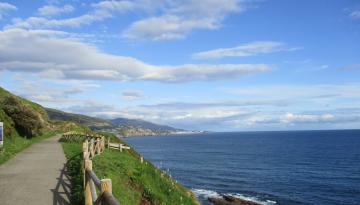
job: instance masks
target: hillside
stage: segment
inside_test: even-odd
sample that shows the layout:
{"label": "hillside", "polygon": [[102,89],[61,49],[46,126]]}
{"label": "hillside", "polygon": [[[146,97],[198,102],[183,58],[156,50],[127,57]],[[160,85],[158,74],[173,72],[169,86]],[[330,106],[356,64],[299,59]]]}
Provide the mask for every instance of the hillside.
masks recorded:
{"label": "hillside", "polygon": [[54,109],[46,108],[48,115],[51,120],[59,120],[68,121],[81,124],[88,127],[94,131],[105,131],[113,133],[118,135],[125,136],[140,136],[157,135],[172,134],[185,131],[183,130],[174,128],[169,126],[161,125],[142,120],[134,119],[122,118],[118,118],[111,120],[107,120],[99,118],[86,116],[86,115],[77,114],[65,112]]}
{"label": "hillside", "polygon": [[80,125],[87,127],[94,131],[105,131],[124,136],[137,136],[160,135],[181,133],[187,131],[164,125],[160,125],[146,121],[137,119],[117,118],[112,120],[108,120],[84,115],[65,112],[58,110],[49,108],[45,108],[40,105],[27,100],[12,94],[4,89],[0,88],[0,119],[4,124],[4,135],[8,137],[15,136],[21,136],[29,138],[52,130],[61,129],[69,130],[70,128],[75,129],[84,129],[77,126]]}
{"label": "hillside", "polygon": [[[151,162],[144,160],[144,163],[141,163],[139,154],[133,149],[121,151],[113,149],[106,149],[103,153],[93,158],[92,168],[95,173],[103,178],[110,178],[112,181],[112,192],[116,199],[123,205],[160,205],[164,204],[171,205],[175,204],[190,205],[200,205],[192,192],[180,184],[165,172],[154,166]],[[73,182],[74,188],[72,191],[74,196],[78,196],[72,204],[84,204],[82,184],[83,185],[81,169],[82,153],[82,145],[75,140],[62,140],[64,151],[71,164],[72,176],[79,180]],[[115,136],[107,133],[102,133],[113,142],[126,144]]]}
{"label": "hillside", "polygon": [[[100,176],[104,176],[112,179],[113,183],[113,192],[115,196],[122,204],[135,205],[146,205],[175,204],[180,200],[185,205],[197,205],[198,203],[193,193],[181,185],[165,173],[155,167],[148,161],[144,164],[140,162],[138,153],[133,149],[122,152],[106,149],[104,154],[95,158],[94,165],[94,169]],[[50,141],[41,141],[47,138],[51,137],[58,133],[63,133],[66,131],[78,131],[87,133],[90,132],[89,128],[79,125],[74,122],[78,122],[88,126],[95,125],[104,129],[115,125],[108,121],[81,115],[77,115],[63,112],[51,109],[46,109],[42,106],[12,94],[4,89],[0,88],[0,121],[4,123],[4,146],[0,151],[0,165],[18,153],[36,142],[41,142],[31,147],[33,148],[42,143],[40,147],[45,146],[49,146]],[[64,151],[68,161],[66,165],[72,184],[70,192],[72,204],[83,204],[82,163],[82,146],[80,142],[70,142],[62,142]],[[101,133],[116,142],[123,143],[113,134]],[[50,153],[46,151],[41,159],[45,160],[53,160]],[[34,155],[34,151],[26,152],[21,153],[29,161],[29,155]],[[35,153],[34,161],[40,162],[39,155]],[[51,138],[52,142],[58,144],[57,138]],[[62,121],[69,119],[73,122]],[[117,128],[121,129],[121,125]],[[50,199],[52,200],[52,193]]]}
{"label": "hillside", "polygon": [[4,122],[4,145],[1,152],[0,159],[0,164],[6,161],[16,154],[32,144],[48,137],[53,136],[56,132],[60,132],[64,130],[87,130],[87,127],[82,127],[74,123],[62,122],[59,121],[55,122],[50,120],[45,109],[40,105],[27,100],[13,94],[0,87],[0,122]]}
{"label": "hillside", "polygon": [[48,115],[51,120],[55,120],[68,121],[80,124],[88,127],[93,130],[95,130],[112,129],[116,127],[111,121],[109,121],[102,119],[88,116],[79,114],[76,114],[65,112],[58,110],[50,108],[45,108],[46,111]]}
{"label": "hillside", "polygon": [[2,88],[0,88],[0,119],[4,124],[4,135],[9,137],[12,136],[20,136],[32,137],[46,131],[49,127],[47,112],[39,105],[17,96],[10,93]]}
{"label": "hillside", "polygon": [[164,131],[176,131],[180,130],[169,126],[157,124],[142,120],[136,119],[121,118],[117,118],[115,119],[109,120],[113,123],[117,125],[125,125],[134,127],[138,127],[146,129]]}

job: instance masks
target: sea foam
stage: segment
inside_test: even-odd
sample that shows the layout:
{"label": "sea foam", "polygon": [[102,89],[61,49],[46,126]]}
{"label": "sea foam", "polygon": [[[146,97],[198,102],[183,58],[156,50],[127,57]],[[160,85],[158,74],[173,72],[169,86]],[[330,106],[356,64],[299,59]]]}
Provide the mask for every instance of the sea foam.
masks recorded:
{"label": "sea foam", "polygon": [[[241,199],[258,203],[264,205],[272,205],[277,204],[277,202],[272,200],[266,199],[267,200],[262,200],[257,197],[253,196],[246,195],[238,193],[225,193],[226,195],[230,195],[237,198]],[[192,189],[192,190],[198,198],[206,199],[210,197],[221,198],[221,194],[215,191],[203,189]]]}

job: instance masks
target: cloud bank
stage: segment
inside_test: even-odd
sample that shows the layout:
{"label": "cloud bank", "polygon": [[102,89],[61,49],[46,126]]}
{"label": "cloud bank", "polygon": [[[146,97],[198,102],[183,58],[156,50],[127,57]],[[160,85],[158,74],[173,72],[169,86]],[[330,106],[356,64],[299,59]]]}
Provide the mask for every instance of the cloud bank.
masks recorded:
{"label": "cloud bank", "polygon": [[280,42],[268,41],[256,41],[258,42],[253,42],[245,44],[240,45],[236,47],[230,48],[222,48],[211,50],[200,52],[193,54],[193,57],[196,58],[205,59],[212,58],[235,57],[245,57],[257,55],[277,52],[284,51],[293,51],[301,49],[300,47],[287,47],[284,43]]}
{"label": "cloud bank", "polygon": [[164,40],[184,38],[190,32],[197,29],[216,29],[222,26],[222,22],[226,16],[232,13],[245,11],[247,2],[239,0],[182,0],[178,1],[144,0],[125,1],[106,0],[91,4],[90,10],[79,16],[68,18],[61,18],[55,19],[51,17],[64,13],[72,12],[75,8],[70,5],[59,6],[47,5],[38,9],[38,16],[32,16],[26,19],[14,18],[12,24],[6,26],[6,28],[41,29],[47,29],[65,27],[77,27],[90,24],[108,19],[127,12],[135,12],[145,14],[146,17],[134,22],[127,28],[121,32],[123,38],[133,39]]}
{"label": "cloud bank", "polygon": [[35,30],[13,29],[8,29],[0,32],[0,70],[4,70],[22,72],[34,72],[45,77],[54,78],[102,80],[114,80],[118,81],[135,80],[156,81],[174,83],[194,81],[204,81],[237,78],[248,74],[266,71],[271,68],[265,64],[195,64],[173,65],[151,65],[131,57],[108,54],[101,51],[95,47],[73,39],[64,32],[59,32],[51,30]]}
{"label": "cloud bank", "polygon": [[133,101],[142,99],[144,96],[142,91],[140,90],[125,90],[123,91],[122,92],[122,100],[127,101]]}
{"label": "cloud bank", "polygon": [[46,5],[40,8],[39,8],[37,13],[41,16],[54,16],[59,15],[63,13],[69,13],[74,11],[75,9],[74,7],[68,4],[67,4],[63,6]]}
{"label": "cloud bank", "polygon": [[349,14],[350,16],[351,17],[356,19],[360,19],[360,10],[357,10],[353,11]]}
{"label": "cloud bank", "polygon": [[3,15],[7,14],[7,12],[15,10],[17,10],[17,7],[14,5],[4,2],[0,2],[0,21],[3,17]]}
{"label": "cloud bank", "polygon": [[164,5],[166,8],[162,15],[153,16],[133,22],[123,33],[123,37],[133,39],[165,40],[184,38],[190,31],[198,29],[216,29],[220,27],[223,20],[228,14],[235,12],[240,12],[245,10],[245,6],[242,1],[234,0],[205,0],[201,1],[191,0],[184,0],[180,1],[172,1],[168,4]]}

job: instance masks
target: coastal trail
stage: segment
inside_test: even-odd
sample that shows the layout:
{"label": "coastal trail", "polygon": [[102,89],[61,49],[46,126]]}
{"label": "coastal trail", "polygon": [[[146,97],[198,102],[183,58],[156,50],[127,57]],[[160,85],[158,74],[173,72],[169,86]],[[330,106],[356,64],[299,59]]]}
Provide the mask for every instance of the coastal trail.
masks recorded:
{"label": "coastal trail", "polygon": [[66,159],[61,145],[58,141],[61,135],[57,135],[32,145],[18,154],[7,162],[0,166],[0,205],[7,205],[21,204],[34,205],[47,205],[51,204],[55,205],[59,204],[64,205],[70,204],[70,183],[68,175],[66,173]]}

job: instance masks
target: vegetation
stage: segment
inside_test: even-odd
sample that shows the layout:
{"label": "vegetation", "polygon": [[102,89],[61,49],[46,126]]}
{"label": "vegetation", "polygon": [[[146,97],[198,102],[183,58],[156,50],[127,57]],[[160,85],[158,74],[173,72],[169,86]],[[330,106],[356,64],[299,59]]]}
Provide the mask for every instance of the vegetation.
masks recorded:
{"label": "vegetation", "polygon": [[83,178],[82,167],[81,169],[82,163],[82,150],[81,143],[79,142],[74,141],[72,142],[61,142],[66,157],[68,161],[67,162],[66,166],[68,174],[70,177],[72,186],[71,187],[71,194],[70,201],[71,199],[71,204],[76,205],[80,205],[84,204]]}
{"label": "vegetation", "polygon": [[[167,205],[179,204],[188,205],[194,205],[199,204],[193,194],[165,173],[154,166],[148,161],[140,162],[140,155],[132,149],[121,152],[118,150],[107,149],[100,155],[96,156],[93,160],[93,169],[99,178],[110,178],[112,181],[112,188],[113,194],[119,201],[123,205],[158,205],[162,204]],[[81,160],[81,144],[76,142],[62,142],[66,154],[69,159],[76,159],[79,161],[71,167],[77,167]],[[72,196],[79,196],[76,202],[81,202],[83,199],[81,195],[82,189],[81,188],[73,190]],[[101,133],[110,137],[112,142],[116,141],[123,143],[113,135],[108,133]],[[71,182],[77,187],[82,187],[82,181]],[[73,172],[72,177],[76,176],[79,178],[78,174],[81,173],[81,169]]]}
{"label": "vegetation", "polygon": [[8,96],[3,100],[2,104],[2,108],[5,113],[11,118],[14,123],[15,127],[19,134],[23,136],[32,137],[41,134],[43,130],[46,126],[46,121],[41,114],[40,114],[34,109],[30,106],[21,102],[19,98],[15,96]]}
{"label": "vegetation", "polygon": [[0,151],[0,164],[1,164],[8,160],[17,153],[34,143],[52,136],[58,133],[70,130],[86,131],[90,130],[86,127],[77,125],[78,124],[58,121],[50,121],[48,118],[47,113],[43,107],[20,97],[14,95],[0,87],[0,122],[4,122],[4,145]]}
{"label": "vegetation", "polygon": [[[122,152],[106,149],[104,153],[95,157],[93,161],[93,167],[96,174],[101,178],[108,178],[112,179],[113,185],[113,195],[124,205],[149,205],[166,204],[170,205],[175,204],[192,205],[198,203],[193,194],[170,177],[165,173],[155,167],[149,162],[140,163],[140,155],[131,149]],[[52,136],[58,133],[69,131],[74,131],[91,132],[87,126],[77,124],[76,122],[70,122],[59,120],[50,120],[45,109],[39,105],[12,94],[0,88],[0,121],[4,123],[4,146],[0,153],[0,164],[4,163],[17,153],[34,143]],[[70,176],[72,185],[71,194],[71,198],[72,204],[83,204],[84,200],[83,193],[83,179],[81,167],[82,161],[82,138],[74,141],[61,142],[66,156],[68,160],[67,165],[67,169]],[[111,139],[112,142],[121,142],[115,135],[107,133],[100,133]]]}
{"label": "vegetation", "polygon": [[[24,136],[31,137],[35,135],[41,134],[41,129],[47,120],[47,116],[46,111],[42,109],[40,105],[31,102],[14,95],[5,90],[0,87],[0,121],[4,123],[4,135],[8,137],[13,136]],[[33,119],[39,119],[39,122],[34,122]]]}
{"label": "vegetation", "polygon": [[110,129],[114,128],[114,124],[113,124],[109,121],[103,119],[92,117],[91,117],[84,115],[69,113],[54,109],[48,108],[46,108],[46,110],[50,119],[54,120],[58,120],[71,122],[83,125],[87,127],[91,128],[95,130],[106,129]]}

